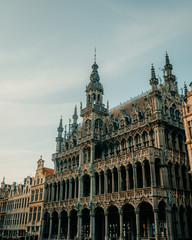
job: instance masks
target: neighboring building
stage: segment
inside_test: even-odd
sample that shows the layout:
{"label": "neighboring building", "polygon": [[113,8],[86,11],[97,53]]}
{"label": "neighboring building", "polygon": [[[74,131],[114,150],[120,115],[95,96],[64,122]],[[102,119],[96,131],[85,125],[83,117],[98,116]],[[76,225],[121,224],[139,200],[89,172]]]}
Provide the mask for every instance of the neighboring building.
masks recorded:
{"label": "neighboring building", "polygon": [[191,91],[188,91],[186,84],[185,85],[185,95],[183,105],[183,119],[185,128],[186,140],[187,149],[190,163],[190,172],[192,175],[192,83],[190,83]]}
{"label": "neighboring building", "polygon": [[14,182],[11,186],[6,186],[3,181],[0,191],[2,198],[0,198],[0,207],[3,203],[3,208],[0,208],[2,210],[0,217],[4,218],[3,227],[3,239],[10,239],[12,238],[17,239],[29,239],[34,240],[40,239],[39,237],[41,229],[42,218],[44,199],[45,185],[46,177],[53,174],[53,169],[45,168],[44,165],[44,161],[41,156],[37,163],[37,168],[36,173],[34,178],[28,177],[24,179],[24,184],[17,184]]}
{"label": "neighboring building", "polygon": [[185,147],[185,135],[182,117],[182,98],[178,92],[176,79],[172,72],[172,66],[166,53],[166,63],[164,69],[164,84],[159,84],[152,65],[150,84],[153,89],[109,111],[103,103],[103,96],[104,92],[98,72],[98,66],[95,61],[92,67],[92,71],[89,84],[86,88],[86,107],[81,109],[82,124],[78,125],[77,121],[78,117],[76,106],[73,117],[73,122],[69,126],[69,130],[63,133],[62,118],[59,123],[56,151],[53,155],[54,167],[54,175],[47,177],[46,200],[42,225],[42,239],[90,239],[100,240],[131,239],[192,239],[191,202],[191,192],[188,173],[189,163]]}
{"label": "neighboring building", "polygon": [[6,212],[6,208],[8,200],[9,193],[10,189],[10,186],[6,184],[5,183],[5,178],[3,178],[3,182],[1,183],[0,192],[0,239],[2,239],[3,230],[4,220]]}
{"label": "neighboring building", "polygon": [[49,168],[45,168],[44,165],[44,161],[41,156],[37,163],[37,168],[36,172],[35,177],[32,178],[31,193],[29,203],[29,209],[28,220],[26,226],[26,232],[27,230],[26,236],[34,240],[35,239],[40,239],[40,235],[42,219],[43,207],[44,201],[44,197],[45,185],[46,177],[53,174],[54,170]]}
{"label": "neighboring building", "polygon": [[14,182],[11,186],[6,209],[6,213],[4,222],[3,233],[3,237],[6,239],[10,238],[23,239],[25,238],[25,228],[27,221],[28,213],[29,211],[28,206],[29,202],[31,185],[32,181],[31,177],[28,176],[28,177],[24,179],[24,184],[17,184]]}

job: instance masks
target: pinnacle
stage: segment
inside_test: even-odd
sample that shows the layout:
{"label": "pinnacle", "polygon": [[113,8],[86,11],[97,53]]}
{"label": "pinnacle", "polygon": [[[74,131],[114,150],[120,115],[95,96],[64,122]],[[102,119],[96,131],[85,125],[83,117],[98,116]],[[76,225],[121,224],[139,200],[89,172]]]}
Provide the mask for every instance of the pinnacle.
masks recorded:
{"label": "pinnacle", "polygon": [[165,55],[166,60],[165,58],[166,62],[166,65],[169,65],[170,63],[168,53],[166,51],[166,57]]}
{"label": "pinnacle", "polygon": [[155,69],[152,63],[151,72],[151,79],[155,79],[156,78]]}

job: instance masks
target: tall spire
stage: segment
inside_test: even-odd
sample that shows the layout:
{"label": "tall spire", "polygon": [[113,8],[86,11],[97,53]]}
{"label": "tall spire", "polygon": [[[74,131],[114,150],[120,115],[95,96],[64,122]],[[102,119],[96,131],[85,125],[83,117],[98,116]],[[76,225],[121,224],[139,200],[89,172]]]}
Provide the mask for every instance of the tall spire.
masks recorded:
{"label": "tall spire", "polygon": [[169,57],[167,52],[166,51],[165,60],[165,64],[166,62],[164,69],[165,67],[165,70],[167,74],[167,76],[170,76],[172,73],[172,68],[173,68],[171,63],[170,65],[170,62]]}
{"label": "tall spire", "polygon": [[152,85],[152,90],[157,90],[157,87],[159,82],[157,78],[156,79],[155,69],[152,63],[151,70],[151,77],[150,82],[149,80],[151,87]]}
{"label": "tall spire", "polygon": [[61,115],[59,126],[57,130],[58,132],[58,138],[60,133],[62,134],[63,130],[62,123],[62,117]]}
{"label": "tall spire", "polygon": [[58,137],[56,139],[56,144],[57,142],[56,147],[56,152],[60,152],[61,150],[61,144],[63,140],[62,135],[63,130],[62,121],[62,115],[61,117],[58,129],[57,128],[58,133]]}
{"label": "tall spire", "polygon": [[73,118],[73,122],[72,127],[74,131],[77,126],[77,121],[78,117],[77,112],[77,106],[75,105],[74,113]]}
{"label": "tall spire", "polygon": [[185,81],[184,86],[184,90],[185,98],[187,95],[188,89]]}

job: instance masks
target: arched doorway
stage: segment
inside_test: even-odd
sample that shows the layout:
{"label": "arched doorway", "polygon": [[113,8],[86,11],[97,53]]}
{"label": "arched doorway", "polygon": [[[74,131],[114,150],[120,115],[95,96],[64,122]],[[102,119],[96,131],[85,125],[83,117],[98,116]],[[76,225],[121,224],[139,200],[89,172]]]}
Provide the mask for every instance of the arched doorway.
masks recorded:
{"label": "arched doorway", "polygon": [[120,235],[120,231],[119,216],[118,208],[117,207],[112,205],[108,209],[108,234],[111,240],[116,240],[118,239]]}
{"label": "arched doorway", "polygon": [[105,236],[105,219],[104,212],[103,208],[99,207],[98,206],[95,210],[95,230],[96,228],[95,235],[95,239],[98,240],[104,240]]}
{"label": "arched doorway", "polygon": [[68,218],[67,213],[64,209],[61,213],[61,231],[60,229],[61,238],[65,238],[65,239],[67,238],[68,226]]}
{"label": "arched doorway", "polygon": [[151,239],[149,238],[155,237],[155,230],[154,215],[152,207],[149,203],[145,202],[142,202],[140,206],[140,230],[141,238],[145,239],[146,238]]}
{"label": "arched doorway", "polygon": [[56,211],[52,213],[52,235],[55,239],[57,237],[58,233],[58,214]]}
{"label": "arched doorway", "polygon": [[158,212],[159,224],[160,232],[160,236],[166,238],[167,234],[167,230],[166,217],[165,203],[166,202],[162,201],[159,203]]}
{"label": "arched doorway", "polygon": [[127,204],[123,206],[123,236],[125,240],[131,240],[136,238],[136,218],[134,208],[132,205],[128,204]]}
{"label": "arched doorway", "polygon": [[73,239],[75,239],[77,234],[77,212],[76,210],[72,210],[70,213],[70,240]]}
{"label": "arched doorway", "polygon": [[43,238],[48,238],[49,234],[50,219],[50,215],[47,211],[44,215],[44,227]]}
{"label": "arched doorway", "polygon": [[90,211],[86,208],[82,210],[82,238],[83,240],[87,238],[88,236],[89,238],[90,230]]}

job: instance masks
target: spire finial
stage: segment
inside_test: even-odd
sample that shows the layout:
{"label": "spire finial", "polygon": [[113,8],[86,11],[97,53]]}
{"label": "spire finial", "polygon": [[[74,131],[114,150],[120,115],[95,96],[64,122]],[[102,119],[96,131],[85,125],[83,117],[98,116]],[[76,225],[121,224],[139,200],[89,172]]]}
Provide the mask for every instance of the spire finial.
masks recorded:
{"label": "spire finial", "polygon": [[188,89],[185,81],[184,84],[184,93],[186,97],[187,95]]}
{"label": "spire finial", "polygon": [[156,79],[155,69],[152,63],[151,70],[151,77],[150,82],[149,80],[151,87],[152,85],[152,90],[157,90],[157,86],[159,82],[157,78]]}
{"label": "spire finial", "polygon": [[154,79],[156,78],[155,70],[152,62],[151,71],[151,78]]}
{"label": "spire finial", "polygon": [[167,51],[166,52],[166,65],[169,65],[170,64],[169,57]]}
{"label": "spire finial", "polygon": [[96,48],[95,46],[94,53],[94,63],[96,63]]}

